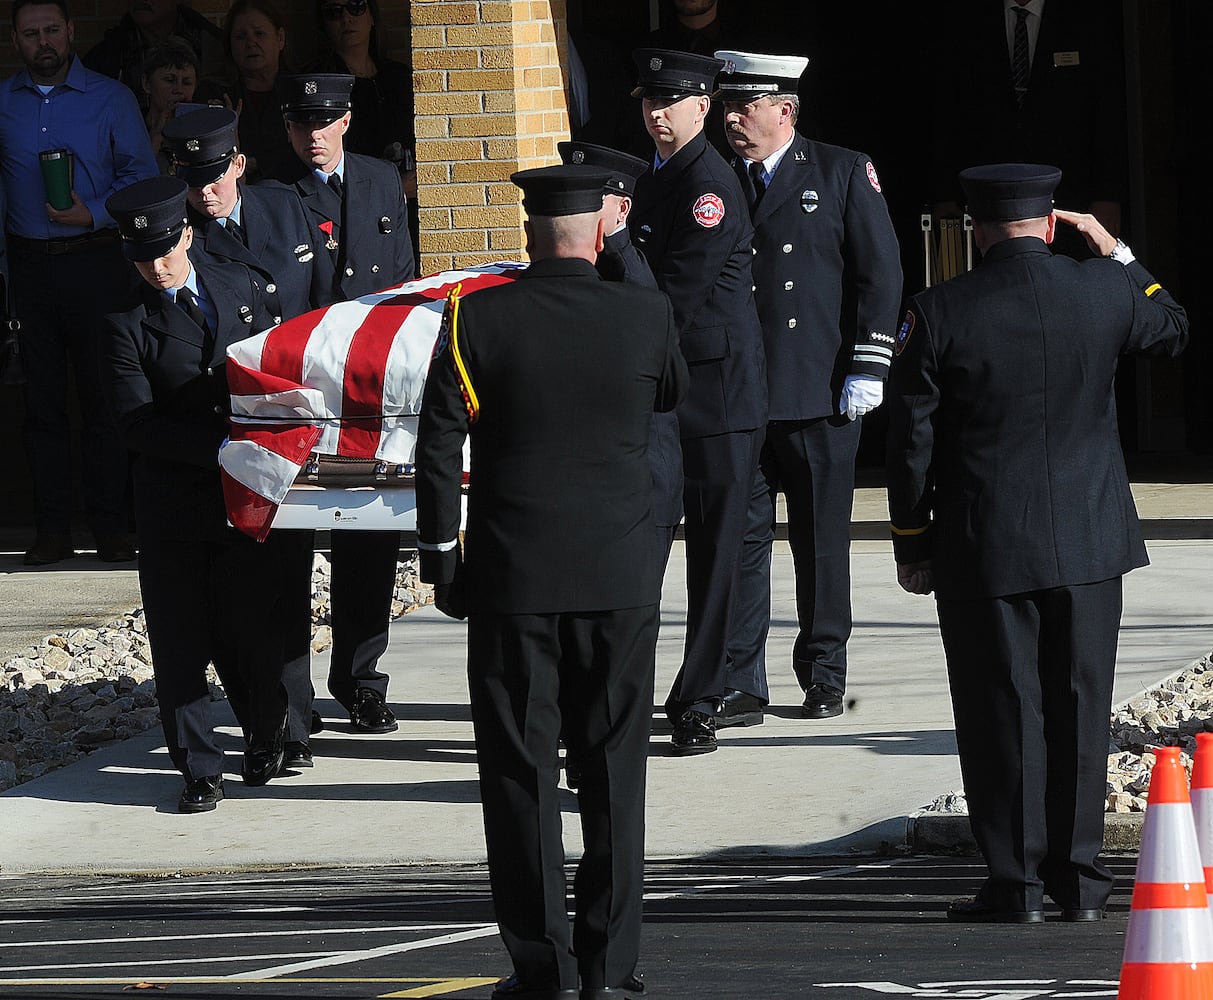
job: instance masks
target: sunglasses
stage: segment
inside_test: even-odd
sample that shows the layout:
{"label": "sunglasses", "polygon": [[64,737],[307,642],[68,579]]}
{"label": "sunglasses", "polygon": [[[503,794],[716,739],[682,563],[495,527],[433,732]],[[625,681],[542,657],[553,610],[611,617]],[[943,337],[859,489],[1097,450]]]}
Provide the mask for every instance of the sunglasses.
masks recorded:
{"label": "sunglasses", "polygon": [[368,11],[368,0],[347,0],[346,4],[339,3],[325,4],[320,8],[323,18],[327,20],[339,20],[346,11],[353,17],[359,17]]}

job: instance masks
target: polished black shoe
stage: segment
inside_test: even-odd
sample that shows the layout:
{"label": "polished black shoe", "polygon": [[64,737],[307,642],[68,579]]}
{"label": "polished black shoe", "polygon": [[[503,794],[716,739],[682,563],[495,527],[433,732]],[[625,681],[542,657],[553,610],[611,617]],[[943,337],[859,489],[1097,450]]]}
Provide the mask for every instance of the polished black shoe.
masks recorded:
{"label": "polished black shoe", "polygon": [[764,703],[758,696],[727,688],[719,701],[716,713],[716,729],[734,726],[755,726],[764,724]]}
{"label": "polished black shoe", "polygon": [[23,564],[27,566],[40,566],[53,564],[74,557],[76,553],[72,544],[70,534],[58,532],[39,532],[32,546],[24,553]]}
{"label": "polished black shoe", "polygon": [[214,810],[224,797],[223,779],[221,774],[194,779],[187,782],[178,802],[178,811],[184,813],[198,813]]}
{"label": "polished black shoe", "polygon": [[286,741],[283,747],[284,753],[283,770],[289,769],[310,768],[314,766],[312,750],[306,741]]}
{"label": "polished black shoe", "polygon": [[492,1000],[541,1000],[560,1000],[560,998],[577,998],[579,994],[577,989],[563,989],[547,987],[536,988],[528,986],[521,981],[515,973],[499,981],[496,985],[492,994]]}
{"label": "polished black shoe", "polygon": [[313,735],[323,731],[325,727],[323,719],[318,711],[313,709],[311,714],[310,729],[310,734]]}
{"label": "polished black shoe", "polygon": [[242,768],[242,779],[245,785],[252,787],[262,786],[282,772],[284,761],[284,747],[280,740],[271,744],[253,746],[245,751]]}
{"label": "polished black shoe", "polygon": [[582,987],[578,1000],[640,1000],[647,997],[646,987],[640,976],[632,975],[623,983],[616,987],[605,988],[595,987]]}
{"label": "polished black shoe", "polygon": [[355,693],[350,712],[350,721],[356,731],[377,734],[389,733],[398,730],[397,721],[379,693],[371,688],[359,688]]}
{"label": "polished black shoe", "polygon": [[1061,912],[1061,920],[1068,922],[1093,922],[1102,921],[1105,917],[1105,912],[1103,908],[1063,908]]}
{"label": "polished black shoe", "polygon": [[715,751],[718,745],[715,733],[716,721],[714,716],[700,711],[690,710],[683,713],[673,726],[672,743],[674,754],[682,756],[701,754]]}
{"label": "polished black shoe", "polygon": [[97,553],[99,559],[104,562],[111,563],[129,562],[135,560],[136,556],[135,546],[130,536],[126,534],[101,534],[96,537]]}
{"label": "polished black shoe", "polygon": [[843,690],[824,684],[811,684],[806,690],[805,698],[802,707],[802,716],[811,719],[826,719],[843,715]]}
{"label": "polished black shoe", "polygon": [[1039,923],[1044,921],[1044,909],[1021,910],[995,907],[977,898],[952,901],[947,910],[947,920],[954,922],[985,923]]}

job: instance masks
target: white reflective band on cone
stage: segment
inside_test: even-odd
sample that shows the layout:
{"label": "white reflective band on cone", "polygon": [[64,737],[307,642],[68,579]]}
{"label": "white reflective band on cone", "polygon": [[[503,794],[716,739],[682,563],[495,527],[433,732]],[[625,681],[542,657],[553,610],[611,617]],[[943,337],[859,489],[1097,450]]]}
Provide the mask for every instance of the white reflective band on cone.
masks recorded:
{"label": "white reflective band on cone", "polygon": [[1161,803],[1148,806],[1143,827],[1136,881],[1158,883],[1204,883],[1204,878],[1191,807],[1185,803]]}
{"label": "white reflective band on cone", "polygon": [[1136,910],[1131,912],[1127,930],[1124,957],[1126,963],[1155,963],[1174,964],[1213,963],[1213,919],[1208,908],[1189,907],[1176,909]]}

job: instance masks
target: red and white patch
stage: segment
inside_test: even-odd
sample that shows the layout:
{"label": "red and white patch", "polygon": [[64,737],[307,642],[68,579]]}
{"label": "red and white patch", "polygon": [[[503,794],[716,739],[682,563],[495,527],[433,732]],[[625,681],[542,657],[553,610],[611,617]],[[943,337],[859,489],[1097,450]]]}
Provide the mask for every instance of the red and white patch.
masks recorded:
{"label": "red and white patch", "polygon": [[870,184],[879,194],[882,190],[875,168],[872,162],[868,161],[866,165],[866,171]]}
{"label": "red and white patch", "polygon": [[716,228],[723,220],[725,215],[725,209],[722,199],[713,193],[706,193],[698,198],[693,207],[693,217],[697,224],[706,229]]}

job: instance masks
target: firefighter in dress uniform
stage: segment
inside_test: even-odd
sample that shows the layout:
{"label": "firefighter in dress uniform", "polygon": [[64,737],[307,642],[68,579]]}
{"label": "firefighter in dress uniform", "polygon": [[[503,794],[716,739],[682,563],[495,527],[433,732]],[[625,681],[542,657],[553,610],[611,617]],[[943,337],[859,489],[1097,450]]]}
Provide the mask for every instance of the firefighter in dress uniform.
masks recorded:
{"label": "firefighter in dress uniform", "polygon": [[632,95],[642,98],[644,122],[656,148],[652,168],[638,180],[629,224],[633,241],[651,266],[659,288],[670,297],[691,377],[691,390],[677,412],[683,453],[688,612],[683,663],[664,705],[673,726],[673,751],[683,756],[716,750],[715,716],[724,688],[738,580],[744,552],[762,541],[747,535],[747,511],[761,482],[757,465],[768,413],[761,329],[752,294],[752,226],[737,177],[702,134],[720,61],[705,56],[646,48],[634,53],[640,80]]}
{"label": "firefighter in dress uniform", "polygon": [[[164,146],[171,159],[176,175],[188,184],[188,215],[194,230],[193,252],[217,261],[234,261],[245,265],[260,276],[276,322],[289,319],[313,309],[320,299],[311,226],[297,194],[282,187],[244,184],[245,156],[238,149],[236,114],[228,108],[208,107],[175,117],[163,130]],[[290,703],[285,741],[285,770],[313,766],[309,736],[321,727],[319,716],[312,707],[310,599],[313,539],[310,532],[279,532],[274,542],[283,555],[281,570],[295,607],[308,607],[308,616],[296,615],[295,628],[288,640],[284,679]]]}
{"label": "firefighter in dress uniform", "polygon": [[226,346],[274,325],[255,275],[242,265],[216,262],[190,252],[194,233],[186,218],[186,182],[170,177],[156,177],[132,184],[107,199],[107,209],[118,224],[125,252],[144,280],[141,304],[127,312],[108,315],[103,359],[108,371],[107,394],[126,443],[134,454],[134,496],[138,522],[139,572],[161,718],[170,757],[186,781],[178,805],[182,812],[208,811],[223,798],[223,753],[214,737],[206,668],[214,663],[248,741],[242,769],[245,784],[259,786],[280,773],[286,697],[281,681],[287,610],[278,569],[281,554],[274,543],[259,544],[227,525],[217,454],[227,432],[228,397],[224,369]]}
{"label": "firefighter in dress uniform", "polygon": [[[343,138],[351,122],[350,97],[355,77],[347,74],[314,74],[283,77],[279,82],[285,95],[283,110],[289,139],[299,161],[296,173],[280,180],[302,199],[316,246],[319,306],[346,301],[412,280],[416,270],[400,176],[394,164],[344,151]],[[376,668],[386,648],[400,542],[399,531],[334,530],[331,534],[331,607],[333,640],[328,681],[329,692],[346,709],[356,732],[387,733],[397,729],[396,718],[386,703],[388,676]]]}
{"label": "firefighter in dress uniform", "polygon": [[[443,612],[468,619],[468,673],[494,907],[515,974],[497,984],[493,998],[613,1000],[643,995],[643,985],[635,976],[641,928],[645,775],[651,719],[662,560],[653,540],[651,473],[646,456],[653,410],[670,411],[686,392],[688,378],[669,301],[658,292],[601,280],[593,264],[603,245],[602,194],[610,174],[586,166],[556,166],[513,174],[523,191],[530,267],[513,281],[449,303],[426,383],[418,430],[418,538],[422,578],[435,585],[435,601]],[[575,915],[569,935],[558,779],[558,740],[561,730],[583,770],[579,806],[585,847],[574,882]],[[472,468],[462,566],[458,539],[464,440],[470,438]]]}
{"label": "firefighter in dress uniform", "polygon": [[[1108,730],[1124,574],[1148,561],[1119,443],[1113,387],[1119,357],[1137,353],[1178,355],[1187,343],[1188,325],[1184,311],[1135,257],[1092,216],[1053,210],[1052,198],[1062,171],[1042,164],[998,164],[967,169],[960,174],[982,259],[979,268],[913,296],[899,331],[889,383],[888,494],[898,581],[907,592],[936,595],[969,817],[990,874],[975,899],[953,902],[947,917],[962,922],[1040,922],[1047,893],[1069,921],[1100,920],[1114,877],[1102,860]],[[1049,252],[1058,224],[1073,228],[1098,258],[1081,262]]]}
{"label": "firefighter in dress uniform", "polygon": [[794,129],[800,109],[796,85],[808,62],[805,57],[719,51],[725,67],[718,80],[718,96],[724,103],[725,132],[735,152],[732,164],[745,191],[754,228],[754,285],[767,362],[769,415],[760,464],[769,496],[752,510],[752,530],[764,534],[766,545],[747,550],[728,674],[718,726],[759,723],[769,698],[764,652],[770,619],[770,576],[776,494],[783,492],[787,501],[788,539],[794,562],[798,632],[791,657],[794,673],[805,694],[801,714],[815,720],[841,715],[847,674],[847,644],[852,628],[849,561],[855,462],[862,416],[880,404],[891,357],[902,287],[899,247],[872,160],[863,153],[807,139]]}

